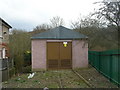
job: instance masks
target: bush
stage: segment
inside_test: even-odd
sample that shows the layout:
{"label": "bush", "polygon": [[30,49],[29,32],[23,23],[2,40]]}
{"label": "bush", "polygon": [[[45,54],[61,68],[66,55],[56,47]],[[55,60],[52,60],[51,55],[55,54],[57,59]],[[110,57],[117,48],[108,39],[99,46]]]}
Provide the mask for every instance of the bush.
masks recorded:
{"label": "bush", "polygon": [[9,69],[9,77],[13,77],[11,76],[15,75],[15,68],[13,67]]}
{"label": "bush", "polygon": [[24,65],[25,67],[31,65],[31,52],[28,52],[28,51],[24,53]]}
{"label": "bush", "polygon": [[25,66],[27,67],[23,67],[22,70],[23,73],[30,73],[31,71],[31,66]]}

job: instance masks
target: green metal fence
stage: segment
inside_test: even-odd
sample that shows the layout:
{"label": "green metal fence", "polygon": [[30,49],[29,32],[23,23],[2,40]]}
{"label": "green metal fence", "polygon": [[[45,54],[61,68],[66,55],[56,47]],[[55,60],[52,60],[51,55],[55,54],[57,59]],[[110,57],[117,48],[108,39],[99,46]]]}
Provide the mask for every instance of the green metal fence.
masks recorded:
{"label": "green metal fence", "polygon": [[94,67],[101,73],[108,78],[109,78],[109,80],[115,83],[120,87],[120,50],[111,50],[107,51],[103,51],[101,52],[95,51],[91,51],[87,52],[89,53],[88,57],[89,61],[90,64]]}

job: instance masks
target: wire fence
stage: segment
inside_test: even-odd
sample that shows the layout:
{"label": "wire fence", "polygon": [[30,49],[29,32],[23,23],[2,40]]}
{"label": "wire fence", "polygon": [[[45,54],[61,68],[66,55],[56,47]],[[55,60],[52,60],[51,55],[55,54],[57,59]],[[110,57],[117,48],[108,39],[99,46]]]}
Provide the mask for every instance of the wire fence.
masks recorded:
{"label": "wire fence", "polygon": [[120,50],[110,50],[108,51],[100,51],[102,52],[94,51],[89,51],[88,54],[89,52],[88,59],[89,57],[89,62],[92,66],[96,68],[96,70],[97,70],[101,73],[108,78],[109,78],[109,80],[115,83],[120,87]]}

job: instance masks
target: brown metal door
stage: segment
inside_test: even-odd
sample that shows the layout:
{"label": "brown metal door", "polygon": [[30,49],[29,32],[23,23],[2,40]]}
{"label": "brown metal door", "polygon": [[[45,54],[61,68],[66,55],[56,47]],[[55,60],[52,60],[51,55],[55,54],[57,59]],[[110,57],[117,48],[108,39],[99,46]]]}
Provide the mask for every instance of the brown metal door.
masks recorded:
{"label": "brown metal door", "polygon": [[71,51],[72,53],[71,49],[72,47],[71,42],[68,42],[67,47],[64,47],[63,43],[61,41],[60,44],[60,67],[58,68],[64,69],[68,69],[72,68],[72,56],[71,53],[72,55]]}
{"label": "brown metal door", "polygon": [[59,43],[54,42],[50,42],[48,43],[47,44],[47,68],[50,69],[58,69],[58,66],[59,62],[58,64],[59,56]]}
{"label": "brown metal door", "polygon": [[67,47],[64,47],[62,42],[48,42],[47,45],[47,68],[50,69],[68,69],[72,68],[72,60],[71,51],[72,53],[71,49],[72,47],[71,42],[68,42]]}

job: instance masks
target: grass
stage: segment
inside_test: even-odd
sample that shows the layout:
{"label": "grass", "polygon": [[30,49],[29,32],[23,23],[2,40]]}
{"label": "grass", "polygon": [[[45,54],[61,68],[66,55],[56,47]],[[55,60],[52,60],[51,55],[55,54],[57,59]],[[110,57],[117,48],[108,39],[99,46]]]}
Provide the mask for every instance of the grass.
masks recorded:
{"label": "grass", "polygon": [[94,68],[91,66],[88,67],[90,68],[78,69],[74,70],[76,71],[80,74],[91,84],[92,84],[93,88],[118,88],[116,87],[118,86],[113,83],[108,80],[110,79],[108,79],[101,74]]}
{"label": "grass", "polygon": [[[2,87],[5,88],[46,88],[44,87],[51,88],[62,88],[60,87],[65,88],[89,88],[86,83],[83,82],[76,74],[71,71],[73,70],[63,70],[57,71],[53,70],[55,71],[46,71],[36,72],[35,76],[32,78],[30,79],[26,78],[30,75],[28,74],[23,74],[19,76],[15,76],[13,77],[7,81],[2,83]],[[76,71],[80,74],[90,83],[95,87],[100,88],[116,88],[117,86],[112,83],[107,79],[96,71],[94,68],[90,67],[89,68],[81,69],[76,69]]]}

